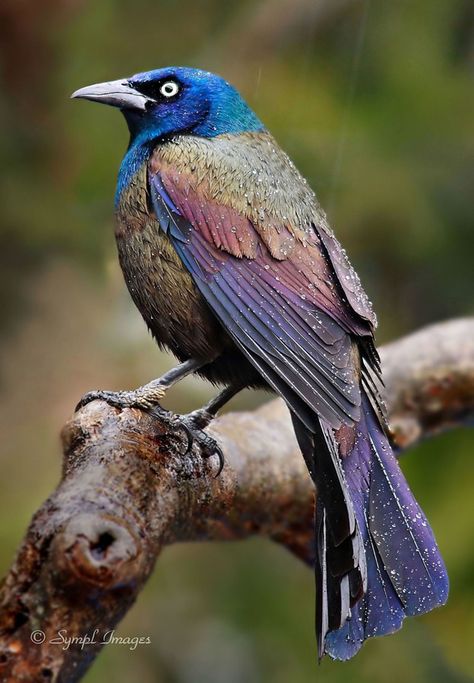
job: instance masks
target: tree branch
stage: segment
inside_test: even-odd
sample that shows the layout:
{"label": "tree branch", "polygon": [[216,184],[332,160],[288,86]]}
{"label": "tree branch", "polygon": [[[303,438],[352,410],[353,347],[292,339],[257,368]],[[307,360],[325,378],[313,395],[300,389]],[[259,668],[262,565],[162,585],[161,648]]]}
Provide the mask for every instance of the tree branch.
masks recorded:
{"label": "tree branch", "polygon": [[[210,430],[221,444],[227,461],[221,476],[216,477],[217,459],[203,460],[196,444],[186,453],[187,441],[179,425],[173,431],[152,415],[130,409],[119,411],[98,400],[81,409],[64,428],[62,434],[64,457],[61,483],[35,515],[0,592],[0,677],[2,681],[57,681],[70,683],[79,680],[103,645],[104,634],[115,627],[133,603],[150,574],[164,545],[185,540],[238,539],[259,534],[280,542],[308,564],[312,564],[314,491],[295,441],[286,408],[280,400],[274,400],[253,412],[229,414],[215,421]],[[401,450],[440,431],[472,421],[474,414],[474,319],[462,319],[429,327],[381,349],[388,394],[388,407]],[[55,640],[62,628],[70,639],[88,637],[95,642],[73,644],[65,651]]]}

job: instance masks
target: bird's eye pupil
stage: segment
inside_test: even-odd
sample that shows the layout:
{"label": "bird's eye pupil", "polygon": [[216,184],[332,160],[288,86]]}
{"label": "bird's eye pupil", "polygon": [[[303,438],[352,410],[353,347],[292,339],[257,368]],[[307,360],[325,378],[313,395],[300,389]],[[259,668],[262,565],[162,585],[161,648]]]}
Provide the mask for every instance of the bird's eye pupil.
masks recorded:
{"label": "bird's eye pupil", "polygon": [[162,85],[160,89],[160,93],[165,97],[169,98],[172,97],[178,93],[179,89],[179,87],[177,83],[173,81],[167,81]]}

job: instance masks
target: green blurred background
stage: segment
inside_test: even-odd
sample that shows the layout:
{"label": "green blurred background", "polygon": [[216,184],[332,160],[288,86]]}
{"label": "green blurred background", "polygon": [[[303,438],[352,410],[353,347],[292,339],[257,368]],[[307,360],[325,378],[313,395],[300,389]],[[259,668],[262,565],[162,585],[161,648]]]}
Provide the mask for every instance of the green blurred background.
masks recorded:
{"label": "green blurred background", "polygon": [[[380,319],[379,342],[387,341],[430,322],[472,313],[472,274],[474,6],[473,0],[272,0],[244,1],[100,0],[3,0],[0,6],[1,79],[0,102],[1,137],[0,304],[2,312],[0,414],[0,571],[5,572],[33,511],[58,481],[61,460],[57,433],[81,394],[92,388],[125,388],[143,383],[172,365],[173,360],[156,349],[126,292],[117,262],[113,237],[113,198],[116,172],[127,142],[126,126],[118,112],[67,99],[73,90],[87,84],[170,64],[186,64],[217,71],[236,84],[315,188],[375,303]],[[283,550],[259,539],[245,543],[187,545],[166,549],[145,591],[118,630],[121,635],[150,635],[152,644],[131,652],[116,645],[105,650],[85,681],[200,683],[343,681],[469,681],[474,679],[474,529],[472,433],[460,430],[419,447],[402,461],[404,468],[436,532],[450,572],[452,590],[448,607],[407,623],[398,635],[369,642],[353,662],[343,664],[326,661],[317,669],[313,633],[313,579],[311,573]],[[167,405],[181,411],[194,407],[211,393],[205,384],[191,381],[173,391]],[[251,406],[262,398],[244,394],[233,407]]]}

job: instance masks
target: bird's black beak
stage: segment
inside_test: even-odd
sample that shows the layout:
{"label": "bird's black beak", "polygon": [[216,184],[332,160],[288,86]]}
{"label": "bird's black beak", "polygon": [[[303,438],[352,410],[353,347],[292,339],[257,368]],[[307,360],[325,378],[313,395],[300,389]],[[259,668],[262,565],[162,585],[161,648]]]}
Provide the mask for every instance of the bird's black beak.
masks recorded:
{"label": "bird's black beak", "polygon": [[132,109],[145,110],[147,102],[151,100],[136,90],[127,81],[121,80],[106,82],[90,85],[75,91],[70,98],[81,98],[105,104],[123,109]]}

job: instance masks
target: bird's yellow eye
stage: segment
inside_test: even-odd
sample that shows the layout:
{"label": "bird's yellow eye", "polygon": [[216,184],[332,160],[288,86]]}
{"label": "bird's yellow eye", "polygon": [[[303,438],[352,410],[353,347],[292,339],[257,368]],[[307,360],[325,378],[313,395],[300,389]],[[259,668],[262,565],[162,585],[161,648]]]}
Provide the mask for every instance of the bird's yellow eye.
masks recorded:
{"label": "bird's yellow eye", "polygon": [[174,96],[179,92],[179,88],[178,84],[174,81],[167,81],[161,85],[160,90],[160,94],[166,98],[170,98]]}

